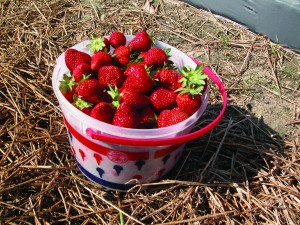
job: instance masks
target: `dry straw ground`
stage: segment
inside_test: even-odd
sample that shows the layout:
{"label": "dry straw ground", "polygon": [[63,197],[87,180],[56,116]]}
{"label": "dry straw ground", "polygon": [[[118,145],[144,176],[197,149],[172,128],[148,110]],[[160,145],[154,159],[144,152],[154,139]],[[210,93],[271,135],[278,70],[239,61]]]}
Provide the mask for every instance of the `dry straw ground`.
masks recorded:
{"label": "dry straw ground", "polygon": [[[298,54],[269,40],[261,35],[252,33],[243,27],[225,19],[175,0],[156,0],[146,7],[143,0],[95,1],[64,0],[36,1],[1,0],[0,5],[1,12],[0,25],[0,110],[0,224],[299,224],[300,218],[300,127],[300,100],[300,59]],[[224,119],[212,132],[187,144],[183,154],[175,169],[162,180],[149,185],[147,190],[134,189],[132,193],[122,194],[106,190],[91,183],[77,169],[69,148],[69,143],[59,107],[51,86],[51,76],[56,57],[68,48],[76,43],[89,38],[92,33],[107,34],[114,30],[120,30],[127,34],[133,34],[142,29],[146,29],[158,39],[173,45],[211,67],[222,79],[228,91],[229,103]],[[198,126],[209,123],[219,112],[222,103],[214,86],[210,84],[211,94],[210,105]]]}

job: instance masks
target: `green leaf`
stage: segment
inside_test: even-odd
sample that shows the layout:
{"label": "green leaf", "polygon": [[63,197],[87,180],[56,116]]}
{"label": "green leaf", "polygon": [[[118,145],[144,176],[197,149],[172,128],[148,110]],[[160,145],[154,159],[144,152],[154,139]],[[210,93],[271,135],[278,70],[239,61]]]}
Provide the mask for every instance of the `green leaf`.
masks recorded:
{"label": "green leaf", "polygon": [[104,42],[104,37],[101,37],[101,36],[97,38],[94,35],[90,40],[90,44],[87,45],[87,46],[90,50],[91,53],[94,53],[96,50],[96,52],[104,50],[105,46],[106,46]]}
{"label": "green leaf", "polygon": [[79,108],[81,110],[85,109],[83,108],[88,108],[92,106],[94,104],[88,103],[90,102],[85,101],[77,96],[76,96],[72,98],[77,98],[75,102],[76,103],[73,103],[74,106]]}
{"label": "green leaf", "polygon": [[71,91],[74,85],[78,85],[77,84],[75,81],[73,76],[68,76],[67,74],[63,74],[63,79],[64,80],[60,81],[59,89],[65,94],[67,91]]}

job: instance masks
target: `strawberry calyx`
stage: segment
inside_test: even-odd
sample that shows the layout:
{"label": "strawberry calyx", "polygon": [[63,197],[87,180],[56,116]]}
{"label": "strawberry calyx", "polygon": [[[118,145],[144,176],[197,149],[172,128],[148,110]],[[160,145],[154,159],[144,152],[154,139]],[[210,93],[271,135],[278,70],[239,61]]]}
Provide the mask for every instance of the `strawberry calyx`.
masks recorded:
{"label": "strawberry calyx", "polygon": [[197,95],[201,95],[204,89],[208,76],[203,72],[204,64],[200,65],[197,65],[195,69],[191,68],[188,68],[184,66],[180,71],[183,76],[179,81],[182,84],[180,88],[176,89],[175,91],[181,93],[179,94],[187,93],[193,95],[191,96]]}
{"label": "strawberry calyx", "polygon": [[83,110],[86,108],[89,108],[93,106],[93,104],[86,101],[80,98],[78,98],[77,94],[73,94],[75,95],[73,97],[74,101],[73,105],[82,111]]}
{"label": "strawberry calyx", "polygon": [[119,96],[120,98],[118,87],[116,86],[115,85],[113,89],[112,85],[108,84],[109,90],[106,92],[111,96],[112,100],[111,104],[116,108],[118,108],[120,105]]}
{"label": "strawberry calyx", "polygon": [[63,80],[61,81],[60,82],[59,88],[62,92],[63,93],[65,94],[67,91],[71,91],[74,85],[75,86],[78,84],[75,81],[74,77],[72,76],[68,76],[67,74],[63,74]]}
{"label": "strawberry calyx", "polygon": [[87,45],[87,47],[91,50],[89,51],[93,54],[95,52],[101,51],[106,49],[106,45],[104,41],[104,37],[100,36],[101,37],[94,35],[93,35],[90,40],[90,44]]}
{"label": "strawberry calyx", "polygon": [[75,84],[79,85],[84,81],[89,79],[91,76],[90,74],[88,75],[83,74],[81,80]]}

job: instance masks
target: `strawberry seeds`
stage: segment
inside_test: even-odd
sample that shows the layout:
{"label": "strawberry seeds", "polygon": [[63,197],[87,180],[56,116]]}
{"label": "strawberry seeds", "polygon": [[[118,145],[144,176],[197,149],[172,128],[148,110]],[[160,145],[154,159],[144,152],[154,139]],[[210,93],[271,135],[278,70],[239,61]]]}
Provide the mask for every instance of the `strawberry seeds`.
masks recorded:
{"label": "strawberry seeds", "polygon": [[[75,49],[70,48],[65,51],[65,63],[71,74],[69,75],[64,74],[60,84],[59,88],[65,98],[79,110],[92,117],[100,121],[121,127],[140,129],[160,128],[173,125],[183,121],[196,112],[201,106],[201,96],[207,87],[207,75],[204,74],[203,69],[204,65],[198,66],[194,69],[185,66],[181,69],[177,68],[170,59],[170,49],[161,49],[154,45],[152,37],[145,31],[138,32],[134,38],[126,45],[126,38],[124,34],[118,31],[114,31],[108,38],[101,36],[94,36],[87,46],[90,50],[90,55]],[[111,48],[115,49],[110,51]]]}

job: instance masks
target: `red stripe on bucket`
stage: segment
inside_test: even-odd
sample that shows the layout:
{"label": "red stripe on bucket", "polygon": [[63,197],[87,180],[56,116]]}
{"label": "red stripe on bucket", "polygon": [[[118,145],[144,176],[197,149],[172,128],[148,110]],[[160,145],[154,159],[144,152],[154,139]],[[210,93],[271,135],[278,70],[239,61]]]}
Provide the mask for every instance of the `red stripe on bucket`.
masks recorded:
{"label": "red stripe on bucket", "polygon": [[130,160],[136,161],[137,160],[148,160],[149,158],[149,152],[129,152],[111,149],[100,145],[88,139],[81,134],[74,128],[73,128],[67,120],[63,116],[65,124],[71,134],[80,142],[88,148],[98,153],[106,156],[110,158],[111,158],[112,153],[114,155],[118,153],[126,155],[127,159]]}

